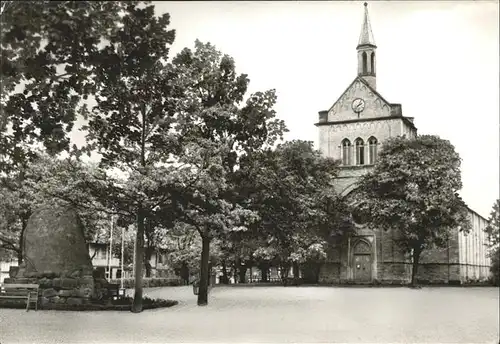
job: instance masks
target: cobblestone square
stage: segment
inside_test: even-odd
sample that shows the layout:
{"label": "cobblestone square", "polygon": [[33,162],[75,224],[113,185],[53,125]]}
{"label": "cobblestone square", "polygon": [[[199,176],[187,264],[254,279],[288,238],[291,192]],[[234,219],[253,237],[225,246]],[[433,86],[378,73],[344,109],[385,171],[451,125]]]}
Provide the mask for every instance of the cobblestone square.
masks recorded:
{"label": "cobblestone square", "polygon": [[145,290],[148,296],[179,300],[179,305],[165,309],[147,310],[140,314],[125,312],[112,312],[26,311],[14,309],[0,309],[0,340],[1,344],[14,343],[108,343],[215,342],[219,343],[264,342],[280,343],[289,342],[402,343],[499,343],[499,288],[481,288],[429,287],[418,290],[403,288],[361,288],[317,287],[264,287],[216,286],[209,295],[209,305],[205,307],[196,307],[196,299],[190,287],[168,287]]}

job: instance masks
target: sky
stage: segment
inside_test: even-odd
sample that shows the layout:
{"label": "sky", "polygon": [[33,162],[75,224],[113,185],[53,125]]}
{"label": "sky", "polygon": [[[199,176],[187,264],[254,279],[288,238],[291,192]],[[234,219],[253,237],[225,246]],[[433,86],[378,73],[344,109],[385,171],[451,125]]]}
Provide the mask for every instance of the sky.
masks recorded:
{"label": "sky", "polygon": [[[471,208],[487,218],[494,202],[499,196],[499,19],[499,1],[370,1],[368,5],[372,29],[377,47],[377,89],[389,102],[402,104],[403,116],[414,117],[419,134],[432,134],[451,141],[462,158],[462,196]],[[172,57],[185,47],[193,48],[196,39],[214,44],[218,50],[235,58],[237,72],[250,75],[250,92],[276,89],[278,98],[275,109],[279,118],[284,119],[290,131],[284,138],[288,140],[297,139],[313,141],[317,147],[319,131],[315,125],[319,111],[328,109],[356,77],[356,47],[361,29],[364,10],[362,1],[198,2],[170,2],[154,2],[158,14],[168,12],[171,16],[171,27],[176,30],[176,38],[171,50]]]}
{"label": "sky", "polygon": [[[499,1],[370,1],[368,5],[371,25],[377,47],[377,91],[389,102],[402,104],[403,116],[413,117],[419,133],[437,135],[452,142],[462,159],[462,176],[463,188],[460,193],[471,209],[488,218],[495,200],[499,198],[500,163],[499,140]],[[364,12],[363,1],[284,1],[224,2],[167,1],[153,2],[158,15],[167,12],[171,17],[171,28],[176,29],[176,39],[171,49],[170,58],[186,47],[193,48],[196,39],[214,44],[218,50],[235,58],[237,72],[249,74],[249,93],[276,88],[278,99],[275,108],[278,117],[285,120],[289,131],[284,138],[313,141],[318,149],[318,111],[329,109],[357,75],[357,61],[356,48],[361,30]],[[84,133],[75,133],[74,142],[83,143]]]}

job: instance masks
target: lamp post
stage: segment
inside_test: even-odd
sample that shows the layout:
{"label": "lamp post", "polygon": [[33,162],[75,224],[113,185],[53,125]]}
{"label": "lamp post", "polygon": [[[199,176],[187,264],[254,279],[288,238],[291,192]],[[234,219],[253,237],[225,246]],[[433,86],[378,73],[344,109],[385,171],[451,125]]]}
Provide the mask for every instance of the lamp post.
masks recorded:
{"label": "lamp post", "polygon": [[132,277],[135,278],[135,268],[136,252],[136,246],[134,241],[133,261],[132,264]]}
{"label": "lamp post", "polygon": [[113,217],[111,214],[111,218],[110,243],[109,253],[108,268],[108,279],[111,279],[112,277],[111,268],[112,252],[113,234],[113,228],[114,224],[113,221]]}
{"label": "lamp post", "polygon": [[124,280],[124,248],[125,238],[124,240],[125,229],[123,225],[122,227],[122,231],[121,236],[122,234],[121,253],[121,276],[120,291],[119,295],[123,297],[124,295],[125,297]]}

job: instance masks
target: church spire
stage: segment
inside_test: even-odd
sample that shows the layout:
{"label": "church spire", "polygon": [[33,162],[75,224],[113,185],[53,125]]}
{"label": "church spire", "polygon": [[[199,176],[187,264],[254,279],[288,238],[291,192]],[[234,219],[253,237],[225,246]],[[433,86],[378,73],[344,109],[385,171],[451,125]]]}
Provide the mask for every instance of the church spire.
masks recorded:
{"label": "church spire", "polygon": [[367,4],[365,1],[364,6],[364,16],[362,28],[357,47],[358,63],[358,76],[362,77],[373,89],[376,89],[376,58],[375,53],[376,47],[369,18]]}
{"label": "church spire", "polygon": [[361,46],[365,45],[369,45],[376,46],[373,34],[371,27],[368,11],[368,5],[365,1],[364,6],[365,8],[362,28],[358,43],[358,48]]}

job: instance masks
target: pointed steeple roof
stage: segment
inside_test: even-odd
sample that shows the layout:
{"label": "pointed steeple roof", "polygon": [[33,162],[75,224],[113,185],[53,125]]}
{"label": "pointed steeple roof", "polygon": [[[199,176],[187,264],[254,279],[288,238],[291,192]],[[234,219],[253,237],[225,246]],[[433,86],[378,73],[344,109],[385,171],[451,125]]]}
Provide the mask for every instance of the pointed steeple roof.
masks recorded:
{"label": "pointed steeple roof", "polygon": [[365,1],[364,6],[365,8],[362,28],[358,43],[358,46],[369,45],[376,46],[369,18],[368,9],[367,7],[368,5]]}

